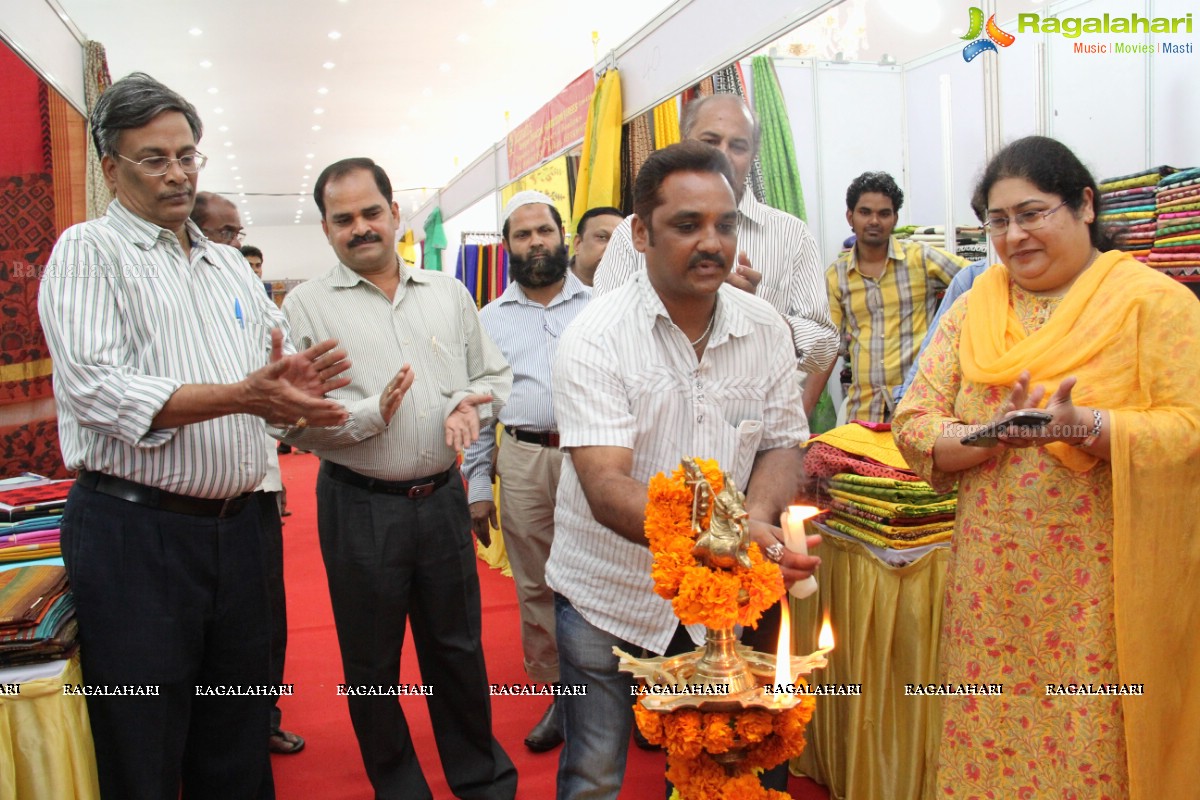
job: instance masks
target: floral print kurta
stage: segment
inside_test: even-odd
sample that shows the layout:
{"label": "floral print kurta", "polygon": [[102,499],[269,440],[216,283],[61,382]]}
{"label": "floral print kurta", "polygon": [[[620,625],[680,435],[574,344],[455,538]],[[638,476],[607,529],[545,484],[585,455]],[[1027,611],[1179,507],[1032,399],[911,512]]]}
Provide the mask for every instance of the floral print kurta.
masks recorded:
{"label": "floral print kurta", "polygon": [[[1007,400],[1011,387],[976,384],[963,379],[958,356],[961,325],[971,296],[969,292],[948,312],[930,344],[920,372],[896,414],[894,429],[898,444],[914,470],[943,492],[959,479],[958,511],[947,578],[940,656],[945,683],[1003,683],[1003,696],[945,696],[938,779],[941,796],[959,798],[1120,798],[1128,796],[1121,708],[1119,696],[1049,696],[1046,684],[1118,684],[1113,608],[1111,471],[1105,461],[1082,473],[1069,470],[1042,448],[1014,449],[957,475],[936,472],[931,452],[945,425],[990,422]],[[1031,333],[1045,323],[1059,300],[1033,296],[1010,284],[1012,303],[1025,329]]]}

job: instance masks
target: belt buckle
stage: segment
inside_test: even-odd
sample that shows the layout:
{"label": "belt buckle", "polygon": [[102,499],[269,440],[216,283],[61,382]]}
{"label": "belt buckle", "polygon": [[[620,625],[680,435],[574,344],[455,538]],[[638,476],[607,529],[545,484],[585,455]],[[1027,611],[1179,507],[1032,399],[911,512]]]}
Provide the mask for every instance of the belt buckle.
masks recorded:
{"label": "belt buckle", "polygon": [[436,482],[426,483],[408,488],[407,497],[411,499],[418,499],[427,497],[433,494],[436,488]]}
{"label": "belt buckle", "polygon": [[243,498],[240,496],[233,496],[235,497],[226,498],[222,503],[220,510],[217,517],[223,519],[235,514],[232,510],[239,502]]}

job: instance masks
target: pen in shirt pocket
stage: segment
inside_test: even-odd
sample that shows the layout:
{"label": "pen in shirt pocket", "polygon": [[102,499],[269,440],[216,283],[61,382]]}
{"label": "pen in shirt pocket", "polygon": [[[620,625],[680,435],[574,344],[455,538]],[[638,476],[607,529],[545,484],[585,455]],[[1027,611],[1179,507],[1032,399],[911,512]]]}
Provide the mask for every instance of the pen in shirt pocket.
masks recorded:
{"label": "pen in shirt pocket", "polygon": [[240,298],[235,298],[234,311],[235,318],[241,329],[245,330],[245,322],[242,307],[240,303]]}

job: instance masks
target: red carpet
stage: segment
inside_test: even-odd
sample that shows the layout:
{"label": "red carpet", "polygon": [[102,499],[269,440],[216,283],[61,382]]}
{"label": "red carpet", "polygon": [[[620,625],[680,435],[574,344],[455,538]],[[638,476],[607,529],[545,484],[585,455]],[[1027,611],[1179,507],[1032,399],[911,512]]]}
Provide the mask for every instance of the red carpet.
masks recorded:
{"label": "red carpet", "polygon": [[[318,462],[315,456],[292,454],[280,458],[292,516],[285,517],[284,537],[288,614],[290,626],[285,681],[295,684],[295,696],[280,698],[284,728],[298,733],[308,741],[305,750],[295,755],[272,757],[277,795],[281,800],[360,800],[373,796],[360,759],[345,700],[335,694],[342,675],[334,625],[316,531],[314,487]],[[539,800],[553,799],[559,750],[535,755],[522,746],[523,738],[539,719],[547,704],[544,698],[491,698],[495,735],[516,764],[519,774],[518,799]],[[483,613],[483,642],[491,682],[524,683],[514,582],[480,563]],[[413,735],[414,744],[435,799],[452,798],[441,769],[424,702],[419,698],[401,699]],[[661,800],[664,795],[664,756],[631,748],[621,800]],[[802,800],[828,800],[827,791],[807,779],[792,778],[791,795]],[[399,683],[421,683],[410,636],[406,644]]]}

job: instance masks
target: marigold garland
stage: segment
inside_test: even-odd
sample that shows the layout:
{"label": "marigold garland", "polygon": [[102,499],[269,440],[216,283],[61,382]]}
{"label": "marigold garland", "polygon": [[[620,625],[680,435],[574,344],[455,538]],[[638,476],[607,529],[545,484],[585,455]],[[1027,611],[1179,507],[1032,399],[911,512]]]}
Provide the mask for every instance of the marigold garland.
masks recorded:
{"label": "marigold garland", "polygon": [[[738,566],[728,570],[711,570],[690,555],[696,539],[692,526],[693,491],[687,484],[683,470],[680,466],[668,477],[660,473],[649,482],[645,530],[654,559],[652,573],[656,593],[671,601],[676,615],[684,625],[700,624],[713,629],[731,628],[735,624],[754,627],[763,613],[784,594],[784,585],[778,566],[764,558],[757,544],[751,542],[749,549],[750,569]],[[716,496],[724,488],[724,477],[715,460],[695,459]],[[711,511],[699,522],[707,528],[711,515]]]}

